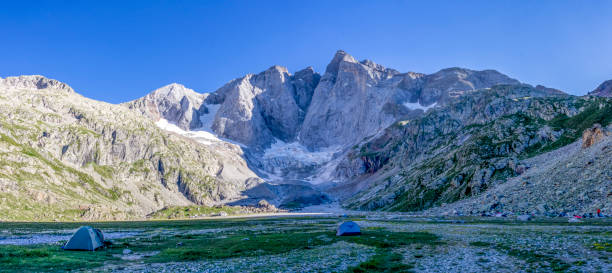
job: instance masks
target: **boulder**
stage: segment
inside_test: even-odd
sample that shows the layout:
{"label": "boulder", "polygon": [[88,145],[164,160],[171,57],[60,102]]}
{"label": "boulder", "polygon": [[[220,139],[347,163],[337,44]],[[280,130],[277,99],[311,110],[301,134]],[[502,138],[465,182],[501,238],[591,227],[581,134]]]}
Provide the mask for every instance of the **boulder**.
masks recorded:
{"label": "boulder", "polygon": [[595,144],[603,139],[604,137],[609,135],[609,131],[608,133],[600,124],[594,124],[592,128],[588,129],[583,132],[582,141],[582,148],[587,148]]}
{"label": "boulder", "polygon": [[532,219],[531,215],[525,214],[526,215],[521,215],[517,216],[517,220],[522,221],[530,221]]}

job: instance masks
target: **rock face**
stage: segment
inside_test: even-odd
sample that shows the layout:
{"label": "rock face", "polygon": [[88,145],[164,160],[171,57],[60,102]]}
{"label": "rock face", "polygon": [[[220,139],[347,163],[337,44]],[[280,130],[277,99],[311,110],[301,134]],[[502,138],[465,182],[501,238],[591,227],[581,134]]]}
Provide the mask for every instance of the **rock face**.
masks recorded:
{"label": "rock face", "polygon": [[25,76],[13,77],[8,77],[4,79],[0,79],[0,88],[9,89],[48,89],[57,90],[69,93],[73,93],[74,92],[72,88],[66,84],[53,79],[48,79],[42,76],[38,75],[23,75]]}
{"label": "rock face", "polygon": [[365,137],[370,136],[384,129],[400,118],[422,111],[434,106],[444,105],[450,98],[475,89],[488,88],[497,84],[518,84],[519,82],[493,70],[475,71],[459,68],[449,68],[430,75],[415,73],[401,73],[395,70],[386,68],[368,60],[358,62],[344,51],[338,51],[329,65],[314,93],[313,99],[300,133],[300,142],[311,149],[332,146],[349,146],[361,141]]}
{"label": "rock face", "polygon": [[198,93],[179,84],[174,83],[160,88],[152,92],[144,97],[126,104],[131,109],[137,109],[152,120],[157,121],[163,118],[176,125],[180,128],[186,130],[194,129],[202,127],[200,119],[201,115],[207,113],[208,109],[202,106],[205,95]]}
{"label": "rock face", "polygon": [[274,66],[258,74],[251,74],[231,81],[213,93],[202,95],[178,85],[172,85],[161,88],[141,99],[128,103],[131,108],[138,109],[154,120],[163,117],[183,129],[193,129],[201,126],[196,116],[208,113],[207,107],[214,104],[219,109],[214,114],[211,130],[222,137],[242,143],[253,149],[265,150],[277,139],[287,143],[297,141],[312,150],[335,146],[348,147],[384,129],[400,118],[417,115],[431,107],[444,105],[452,98],[473,90],[492,87],[497,84],[518,84],[519,82],[493,70],[476,71],[460,68],[449,68],[430,75],[415,73],[401,73],[367,60],[359,62],[343,51],[337,51],[322,77],[310,67],[291,75],[284,67]]}
{"label": "rock face", "polygon": [[212,130],[223,137],[237,141],[257,149],[266,148],[277,139],[287,142],[293,141],[303,121],[305,113],[309,106],[313,91],[319,80],[319,76],[310,68],[299,71],[293,76],[289,74],[285,67],[275,66],[257,75],[249,75],[232,81],[210,95],[206,102],[221,105],[214,119]]}
{"label": "rock face", "polygon": [[612,97],[612,80],[609,80],[604,82],[600,85],[594,90],[589,93],[589,95],[604,97]]}
{"label": "rock face", "polygon": [[609,133],[602,128],[600,124],[595,124],[593,127],[584,131],[582,137],[582,148],[586,148],[590,147],[596,143],[600,141],[605,137],[609,135]]}

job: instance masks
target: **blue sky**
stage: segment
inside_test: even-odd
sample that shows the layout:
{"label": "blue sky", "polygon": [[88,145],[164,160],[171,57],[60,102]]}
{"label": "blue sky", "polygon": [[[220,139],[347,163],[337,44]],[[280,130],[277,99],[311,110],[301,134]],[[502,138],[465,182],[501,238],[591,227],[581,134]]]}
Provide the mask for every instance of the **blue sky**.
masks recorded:
{"label": "blue sky", "polygon": [[214,91],[228,81],[248,73],[257,73],[275,64],[286,66],[292,72],[311,65],[321,73],[337,49],[342,49],[359,59],[368,59],[403,72],[411,71],[427,73],[454,66],[476,69],[495,69],[530,84],[541,84],[579,95],[585,94],[605,80],[612,79],[612,1],[262,1],[0,1],[0,77],[27,74],[40,74],[66,82],[84,96],[115,103],[135,99],[165,84],[177,82],[200,92]]}

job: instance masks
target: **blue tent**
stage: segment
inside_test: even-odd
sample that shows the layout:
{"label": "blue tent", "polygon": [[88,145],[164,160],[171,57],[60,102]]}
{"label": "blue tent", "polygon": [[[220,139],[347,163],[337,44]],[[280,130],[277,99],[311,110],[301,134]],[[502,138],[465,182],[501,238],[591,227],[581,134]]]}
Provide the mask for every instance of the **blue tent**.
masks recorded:
{"label": "blue tent", "polygon": [[63,248],[66,250],[86,250],[93,251],[98,248],[104,246],[104,238],[102,233],[99,229],[95,229],[89,226],[82,226],[77,230]]}
{"label": "blue tent", "polygon": [[355,222],[351,221],[348,221],[343,223],[337,228],[337,232],[336,235],[339,236],[346,236],[359,235],[361,234],[360,229],[360,228]]}

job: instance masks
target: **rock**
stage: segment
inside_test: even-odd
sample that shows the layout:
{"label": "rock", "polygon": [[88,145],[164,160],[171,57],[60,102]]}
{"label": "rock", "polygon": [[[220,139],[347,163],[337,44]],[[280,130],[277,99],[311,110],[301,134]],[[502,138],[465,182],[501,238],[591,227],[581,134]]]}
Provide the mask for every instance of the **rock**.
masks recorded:
{"label": "rock", "polygon": [[519,215],[518,217],[517,215],[517,220],[522,221],[529,221],[533,218],[529,215]]}
{"label": "rock", "polygon": [[264,209],[266,211],[275,211],[278,209],[275,206],[269,203],[268,203],[264,198],[257,203],[257,207],[260,208]]}
{"label": "rock", "polygon": [[74,93],[74,91],[71,87],[64,83],[53,79],[49,79],[43,76],[37,75],[23,75],[25,76],[13,77],[8,77],[4,79],[0,79],[0,88],[6,88],[28,90],[40,90],[44,89],[53,90],[57,90],[69,93]]}
{"label": "rock", "polygon": [[208,109],[202,104],[206,95],[198,93],[180,84],[173,83],[160,88],[153,91],[144,97],[124,104],[129,108],[137,110],[154,121],[158,121],[160,119],[164,119],[184,130],[189,130],[202,127],[200,116],[206,113]]}
{"label": "rock", "polygon": [[132,250],[128,249],[124,249],[122,253],[125,255],[131,254],[132,252]]}
{"label": "rock", "polygon": [[219,214],[219,216],[224,217],[228,216],[228,213],[224,211],[221,211]]}
{"label": "rock", "polygon": [[325,147],[340,145],[352,145],[366,137],[381,131],[395,122],[401,117],[417,115],[434,106],[443,105],[449,100],[451,92],[461,92],[490,87],[496,84],[518,84],[519,82],[493,70],[477,71],[460,68],[445,69],[430,75],[415,73],[400,73],[396,70],[384,67],[368,60],[359,62],[345,52],[340,50],[335,55],[326,70],[314,92],[311,104],[304,120],[299,137],[300,142],[309,148],[314,150]]}
{"label": "rock", "polygon": [[609,131],[608,133],[600,124],[596,124],[591,127],[591,128],[584,131],[582,137],[582,148],[587,148],[597,143],[603,139],[605,137],[609,135]]}
{"label": "rock", "polygon": [[597,88],[590,92],[589,91],[589,95],[595,96],[606,97],[612,97],[612,80],[608,80],[599,85]]}
{"label": "rock", "polygon": [[319,80],[319,75],[309,68],[297,72],[295,76],[290,75],[285,67],[274,66],[256,75],[250,74],[242,78],[233,80],[213,93],[207,101],[213,101],[220,105],[212,127],[217,134],[250,146],[255,149],[264,149],[274,142],[274,137],[285,142],[290,142],[294,140],[305,116],[305,112],[309,107],[313,91]]}
{"label": "rock", "polygon": [[582,221],[576,218],[572,217],[568,219],[568,222],[571,223],[577,223],[582,222]]}

